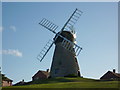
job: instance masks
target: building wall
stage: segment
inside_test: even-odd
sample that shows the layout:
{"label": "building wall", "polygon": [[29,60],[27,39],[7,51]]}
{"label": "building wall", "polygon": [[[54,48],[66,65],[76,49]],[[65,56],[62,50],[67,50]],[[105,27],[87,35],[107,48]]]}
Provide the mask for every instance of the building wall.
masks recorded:
{"label": "building wall", "polygon": [[78,75],[79,68],[78,64],[77,59],[74,54],[67,50],[61,46],[61,43],[56,43],[56,45],[53,58],[52,64],[50,72],[50,76],[53,77],[62,77],[72,74],[70,75],[74,74],[72,75]]}
{"label": "building wall", "polygon": [[47,76],[40,72],[41,73],[39,73],[32,77],[33,82],[35,80],[41,79],[44,79],[49,78]]}
{"label": "building wall", "polygon": [[8,86],[12,86],[12,82],[10,81],[2,81],[2,87]]}

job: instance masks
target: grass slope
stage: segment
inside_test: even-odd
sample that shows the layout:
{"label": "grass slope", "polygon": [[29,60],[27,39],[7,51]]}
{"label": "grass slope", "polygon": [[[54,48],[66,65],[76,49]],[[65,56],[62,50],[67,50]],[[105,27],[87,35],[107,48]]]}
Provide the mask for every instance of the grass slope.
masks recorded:
{"label": "grass slope", "polygon": [[61,77],[57,77],[59,78],[52,78],[44,80],[42,80],[32,81],[28,83],[29,85],[18,86],[4,87],[5,88],[118,88],[118,81],[102,81],[91,79],[77,77],[73,78]]}

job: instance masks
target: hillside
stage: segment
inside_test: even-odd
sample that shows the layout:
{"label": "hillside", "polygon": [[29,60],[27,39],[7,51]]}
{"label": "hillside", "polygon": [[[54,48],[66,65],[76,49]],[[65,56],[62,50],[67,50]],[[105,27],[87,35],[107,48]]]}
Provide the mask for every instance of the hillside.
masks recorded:
{"label": "hillside", "polygon": [[76,77],[72,78],[64,77],[60,77],[56,78],[52,78],[44,80],[32,81],[27,83],[27,85],[20,86],[4,87],[3,90],[6,89],[13,89],[14,87],[14,89],[18,88],[16,89],[21,88],[21,89],[23,88],[27,88],[25,89],[30,88],[28,89],[33,88],[84,88],[85,90],[89,88],[106,88],[105,90],[108,88],[111,88],[113,90],[113,88],[117,90],[118,86],[118,81],[102,81],[91,79]]}

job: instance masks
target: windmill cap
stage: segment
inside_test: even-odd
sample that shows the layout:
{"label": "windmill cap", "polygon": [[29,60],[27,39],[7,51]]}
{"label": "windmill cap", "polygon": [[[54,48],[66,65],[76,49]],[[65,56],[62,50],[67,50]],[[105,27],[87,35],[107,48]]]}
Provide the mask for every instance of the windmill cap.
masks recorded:
{"label": "windmill cap", "polygon": [[[69,31],[62,31],[61,35],[66,38],[72,42],[74,42],[74,38],[73,34]],[[63,38],[62,38],[58,36],[58,37],[55,42],[56,43],[62,42]],[[56,35],[55,38],[57,37]],[[58,33],[60,33],[59,31]]]}

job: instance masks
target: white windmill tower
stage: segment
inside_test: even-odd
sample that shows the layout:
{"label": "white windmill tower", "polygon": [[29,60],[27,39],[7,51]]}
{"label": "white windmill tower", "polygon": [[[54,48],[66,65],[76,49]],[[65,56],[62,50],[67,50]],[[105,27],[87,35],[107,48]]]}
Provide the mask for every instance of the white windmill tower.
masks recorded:
{"label": "white windmill tower", "polygon": [[56,33],[55,30],[59,27],[46,19],[44,17],[39,24],[55,34],[55,38],[54,36],[53,40],[49,40],[49,41],[45,46],[44,48],[37,57],[40,62],[42,61],[45,56],[52,46],[54,44],[55,44],[55,48],[53,58],[51,67],[50,72],[50,76],[53,77],[63,77],[67,76],[72,75],[80,76],[80,72],[79,67],[77,60],[77,57],[82,49],[82,48],[75,43],[76,42],[75,31],[73,28],[73,26],[77,21],[83,12],[77,9],[76,9],[70,17],[63,27],[60,32]]}

